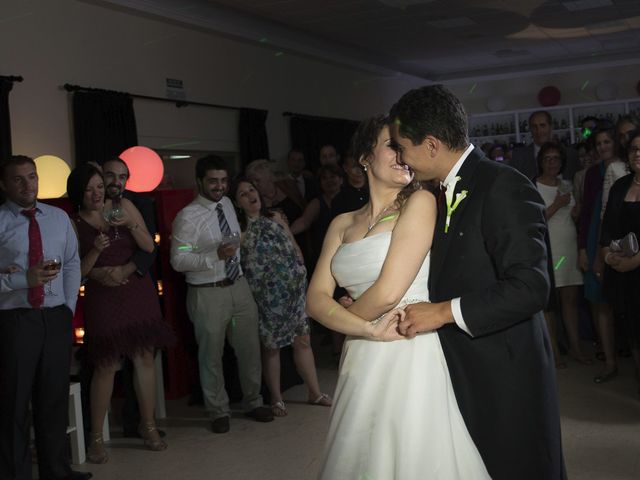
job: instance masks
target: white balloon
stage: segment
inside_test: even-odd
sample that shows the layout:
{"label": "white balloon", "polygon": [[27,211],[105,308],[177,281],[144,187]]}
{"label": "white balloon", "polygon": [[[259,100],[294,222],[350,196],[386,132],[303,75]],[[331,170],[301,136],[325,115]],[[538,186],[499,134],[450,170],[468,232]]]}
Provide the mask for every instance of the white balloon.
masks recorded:
{"label": "white balloon", "polygon": [[606,80],[599,83],[596,87],[596,98],[601,101],[608,101],[616,99],[618,94],[618,88],[617,84],[610,80]]}
{"label": "white balloon", "polygon": [[487,98],[486,105],[487,109],[492,112],[496,112],[504,110],[506,107],[506,99],[501,96],[492,96]]}

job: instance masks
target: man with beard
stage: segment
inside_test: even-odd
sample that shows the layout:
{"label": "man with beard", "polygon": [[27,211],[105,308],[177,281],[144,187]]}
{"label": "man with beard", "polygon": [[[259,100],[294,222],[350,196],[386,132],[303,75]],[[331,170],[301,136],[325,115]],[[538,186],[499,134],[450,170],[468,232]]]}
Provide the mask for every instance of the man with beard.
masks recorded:
{"label": "man with beard", "polygon": [[[149,197],[125,189],[129,176],[129,170],[126,164],[122,159],[116,157],[105,162],[102,167],[106,197],[117,203],[122,198],[128,198],[140,212],[145,222],[147,229],[152,235],[156,232],[155,215],[152,201]],[[127,282],[128,278],[133,274],[144,277],[155,262],[156,251],[149,253],[137,248],[127,264],[120,266],[93,268],[88,276],[106,286],[117,286]],[[121,374],[124,392],[124,399],[122,412],[123,436],[139,438],[138,427],[140,420],[139,408],[133,382],[133,363],[127,358],[123,363]],[[165,431],[159,431],[161,437],[165,437]]]}
{"label": "man with beard", "polygon": [[228,396],[225,390],[222,363],[225,335],[234,350],[238,363],[238,371],[243,394],[243,407],[246,415],[258,421],[267,422],[274,420],[271,409],[264,406],[260,393],[261,381],[261,365],[258,329],[258,311],[250,289],[241,269],[239,255],[239,241],[231,240],[232,233],[240,234],[240,227],[231,201],[227,196],[229,177],[226,162],[218,156],[211,155],[198,159],[195,171],[199,195],[188,205],[177,214],[172,226],[171,263],[174,269],[185,274],[188,286],[187,299],[187,311],[193,324],[198,347],[200,377],[206,409],[211,417],[213,433],[225,433],[229,431],[229,420],[231,413]]}

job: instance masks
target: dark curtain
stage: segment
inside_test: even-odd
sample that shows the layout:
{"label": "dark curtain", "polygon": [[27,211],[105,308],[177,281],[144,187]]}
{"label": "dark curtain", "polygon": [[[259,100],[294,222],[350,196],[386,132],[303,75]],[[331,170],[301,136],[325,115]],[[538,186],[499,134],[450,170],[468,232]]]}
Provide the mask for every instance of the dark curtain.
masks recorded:
{"label": "dark curtain", "polygon": [[75,156],[76,165],[92,161],[96,162],[100,165],[109,159],[117,156],[128,148],[137,145],[137,131],[132,97],[124,93],[93,90],[89,91],[75,91],[73,97],[73,113]]}
{"label": "dark curtain", "polygon": [[269,158],[269,150],[268,141],[265,123],[269,111],[256,109],[242,108],[239,115],[239,143],[241,160],[243,168],[253,160]]}
{"label": "dark curtain", "polygon": [[6,79],[0,79],[0,160],[3,160],[9,157],[12,153],[9,102],[9,94],[13,86],[13,81]]}
{"label": "dark curtain", "polygon": [[290,120],[290,130],[292,147],[301,150],[305,156],[307,168],[315,171],[319,166],[319,152],[322,146],[330,144],[334,146],[339,155],[343,155],[348,148],[351,137],[360,122],[348,120],[306,116],[293,114]]}

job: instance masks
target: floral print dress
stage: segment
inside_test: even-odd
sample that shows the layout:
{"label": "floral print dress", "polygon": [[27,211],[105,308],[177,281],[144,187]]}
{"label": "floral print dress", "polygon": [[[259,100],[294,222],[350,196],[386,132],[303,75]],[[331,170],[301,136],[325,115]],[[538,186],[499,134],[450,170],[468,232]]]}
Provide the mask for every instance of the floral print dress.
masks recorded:
{"label": "floral print dress", "polygon": [[309,334],[309,323],[305,313],[306,283],[306,270],[304,264],[299,260],[293,243],[281,225],[266,217],[261,216],[256,219],[250,219],[241,246],[241,262],[243,270],[252,291],[259,310],[259,332],[262,343],[268,348],[281,348],[292,344],[295,337]]}

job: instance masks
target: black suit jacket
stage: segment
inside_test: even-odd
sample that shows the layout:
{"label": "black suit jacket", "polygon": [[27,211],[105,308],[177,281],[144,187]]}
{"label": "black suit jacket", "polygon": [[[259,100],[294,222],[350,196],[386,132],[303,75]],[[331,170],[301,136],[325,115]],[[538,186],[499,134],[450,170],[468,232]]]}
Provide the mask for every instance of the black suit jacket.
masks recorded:
{"label": "black suit jacket", "polygon": [[473,336],[468,335],[455,325],[448,325],[438,330],[461,414],[493,480],[551,480],[564,478],[554,362],[542,310],[547,302],[549,286],[545,240],[546,228],[543,201],[530,181],[513,169],[486,159],[478,148],[463,162],[455,192],[467,190],[468,195],[452,215],[448,232],[444,232],[445,219],[441,215],[437,221],[431,256],[429,287],[431,302],[438,302],[460,297],[463,318]]}
{"label": "black suit jacket", "polygon": [[[150,234],[154,236],[156,232],[156,228],[155,213],[153,201],[149,196],[127,190],[124,190],[123,197],[131,201],[141,214],[144,220],[146,226]],[[137,248],[130,259],[136,266],[136,273],[143,277],[151,268],[155,261],[157,248],[154,244],[154,251],[149,253]]]}

